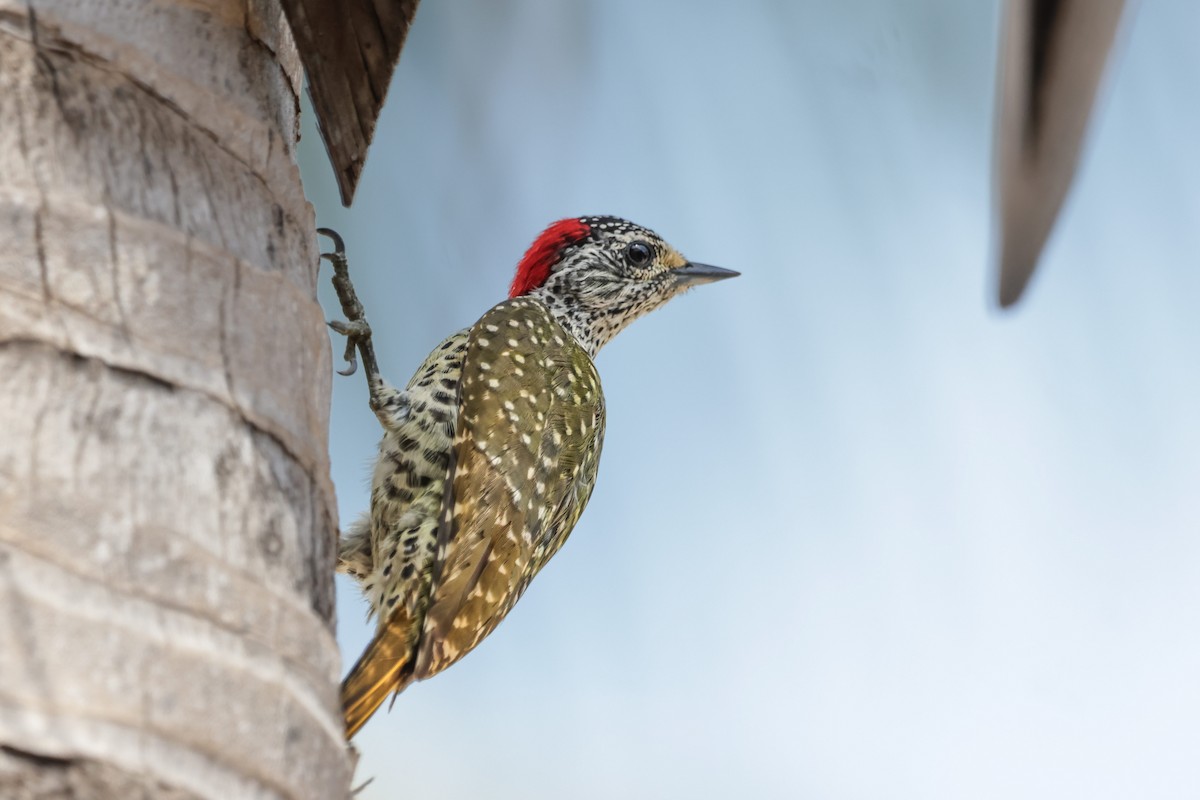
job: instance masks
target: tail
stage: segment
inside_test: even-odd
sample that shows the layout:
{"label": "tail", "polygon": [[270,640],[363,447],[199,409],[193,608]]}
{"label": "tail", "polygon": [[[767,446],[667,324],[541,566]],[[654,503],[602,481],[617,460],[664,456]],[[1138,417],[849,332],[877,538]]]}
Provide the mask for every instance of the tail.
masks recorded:
{"label": "tail", "polygon": [[398,609],[386,626],[380,629],[366,650],[342,683],[341,694],[347,739],[353,737],[391,693],[403,690],[412,680],[413,662],[413,649],[410,626],[403,609]]}

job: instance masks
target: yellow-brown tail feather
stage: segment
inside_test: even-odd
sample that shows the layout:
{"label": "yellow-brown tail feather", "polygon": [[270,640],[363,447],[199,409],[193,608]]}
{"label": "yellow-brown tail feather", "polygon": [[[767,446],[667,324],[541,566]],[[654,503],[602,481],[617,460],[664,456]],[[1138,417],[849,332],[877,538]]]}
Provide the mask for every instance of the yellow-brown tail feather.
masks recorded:
{"label": "yellow-brown tail feather", "polygon": [[401,690],[411,681],[412,665],[412,648],[410,626],[402,608],[376,636],[342,683],[341,694],[347,739],[352,738],[386,699],[388,695]]}

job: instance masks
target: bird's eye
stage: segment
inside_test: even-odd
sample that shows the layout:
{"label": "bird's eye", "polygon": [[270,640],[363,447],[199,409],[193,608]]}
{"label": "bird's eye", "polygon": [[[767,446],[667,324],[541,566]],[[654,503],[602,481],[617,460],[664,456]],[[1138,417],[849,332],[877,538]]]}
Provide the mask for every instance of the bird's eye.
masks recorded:
{"label": "bird's eye", "polygon": [[640,241],[635,241],[627,246],[626,251],[626,257],[630,264],[636,267],[642,267],[646,265],[650,262],[652,256],[652,252],[649,245]]}

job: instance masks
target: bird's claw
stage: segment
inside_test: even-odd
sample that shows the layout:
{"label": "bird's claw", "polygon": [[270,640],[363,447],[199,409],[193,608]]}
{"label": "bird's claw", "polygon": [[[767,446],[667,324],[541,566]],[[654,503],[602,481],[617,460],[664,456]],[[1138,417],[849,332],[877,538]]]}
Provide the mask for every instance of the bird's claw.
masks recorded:
{"label": "bird's claw", "polygon": [[357,349],[360,343],[369,341],[371,337],[371,328],[364,318],[350,321],[342,321],[338,320],[328,321],[327,324],[331,329],[347,338],[344,360],[349,364],[345,370],[337,370],[338,374],[345,376],[351,376],[356,372],[358,363],[357,354]]}
{"label": "bird's claw", "polygon": [[349,364],[344,370],[335,370],[339,375],[346,376],[352,376],[356,371],[358,366],[356,344],[353,339],[348,339],[344,355],[344,360]]}
{"label": "bird's claw", "polygon": [[334,230],[327,228],[318,228],[316,232],[331,239],[334,245],[334,251],[330,253],[321,253],[320,257],[329,261],[334,264],[336,259],[345,262],[345,246],[342,237]]}

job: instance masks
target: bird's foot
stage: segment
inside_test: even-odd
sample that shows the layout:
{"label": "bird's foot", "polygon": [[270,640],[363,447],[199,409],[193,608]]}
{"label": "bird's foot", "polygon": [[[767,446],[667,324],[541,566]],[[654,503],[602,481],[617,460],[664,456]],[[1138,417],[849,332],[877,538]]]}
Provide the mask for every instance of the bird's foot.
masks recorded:
{"label": "bird's foot", "polygon": [[365,310],[358,298],[348,273],[348,264],[344,243],[340,235],[328,228],[319,228],[316,232],[330,238],[335,246],[333,252],[321,253],[320,257],[330,262],[334,270],[332,281],[347,321],[330,321],[327,325],[336,332],[346,337],[347,341],[344,357],[349,366],[337,373],[347,376],[354,374],[357,368],[357,355],[361,354],[369,384],[373,386],[380,378],[373,350],[371,329],[366,319]]}

